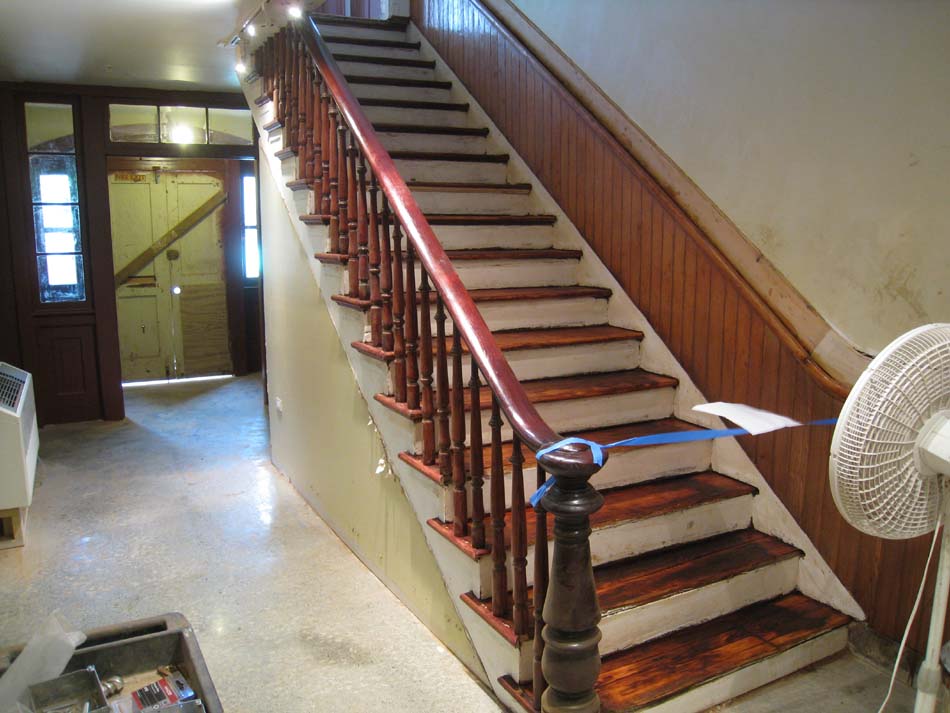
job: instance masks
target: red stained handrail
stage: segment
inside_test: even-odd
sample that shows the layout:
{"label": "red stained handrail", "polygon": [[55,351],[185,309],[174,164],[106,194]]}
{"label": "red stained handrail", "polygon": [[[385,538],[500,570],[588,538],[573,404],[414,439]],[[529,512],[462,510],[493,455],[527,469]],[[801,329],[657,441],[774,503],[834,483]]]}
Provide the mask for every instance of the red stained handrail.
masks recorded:
{"label": "red stained handrail", "polygon": [[[464,337],[470,352],[495,395],[509,423],[524,443],[534,451],[559,440],[561,436],[544,421],[528,398],[525,391],[502,353],[488,327],[393,162],[348,86],[329,49],[323,41],[314,19],[308,18],[310,32],[301,32],[307,51],[322,75],[328,89],[371,168],[378,183],[428,274],[441,296],[456,326]],[[560,457],[578,465],[591,463],[590,451],[585,449],[565,448]]]}

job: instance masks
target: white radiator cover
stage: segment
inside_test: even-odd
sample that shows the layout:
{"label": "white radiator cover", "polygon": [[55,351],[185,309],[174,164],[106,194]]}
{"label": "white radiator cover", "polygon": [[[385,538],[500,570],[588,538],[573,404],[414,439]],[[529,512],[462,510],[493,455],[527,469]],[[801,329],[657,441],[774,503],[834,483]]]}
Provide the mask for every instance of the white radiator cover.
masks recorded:
{"label": "white radiator cover", "polygon": [[4,362],[0,362],[0,510],[27,507],[31,504],[38,452],[39,442],[32,378],[29,373]]}

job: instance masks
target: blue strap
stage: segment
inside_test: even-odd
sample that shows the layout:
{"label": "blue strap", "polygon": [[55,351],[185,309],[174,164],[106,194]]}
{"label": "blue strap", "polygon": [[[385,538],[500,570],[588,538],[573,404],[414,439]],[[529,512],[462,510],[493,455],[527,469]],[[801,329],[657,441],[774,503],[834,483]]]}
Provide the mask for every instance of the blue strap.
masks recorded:
{"label": "blue strap", "polygon": [[[696,430],[669,432],[636,437],[606,444],[602,444],[578,437],[569,437],[541,449],[535,454],[538,461],[542,456],[568,445],[578,444],[586,445],[591,449],[593,461],[599,466],[603,466],[603,451],[620,447],[640,447],[712,440],[725,437],[749,435],[747,430],[740,428],[725,429]],[[530,498],[531,507],[537,507],[542,497],[553,485],[555,480],[552,476],[547,479]],[[825,426],[837,424],[837,417],[813,421],[803,425]]]}

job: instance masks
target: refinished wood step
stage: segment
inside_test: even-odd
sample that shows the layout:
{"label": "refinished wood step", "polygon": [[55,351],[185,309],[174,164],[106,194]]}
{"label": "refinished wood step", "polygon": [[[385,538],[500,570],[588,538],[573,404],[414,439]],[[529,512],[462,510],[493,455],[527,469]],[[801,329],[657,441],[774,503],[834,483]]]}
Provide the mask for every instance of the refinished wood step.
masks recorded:
{"label": "refinished wood step", "polygon": [[286,147],[275,152],[274,156],[280,160],[283,161],[297,156],[297,150],[291,147]]}
{"label": "refinished wood step", "polygon": [[[556,287],[530,287],[492,288],[469,290],[469,296],[477,303],[549,300],[564,300],[589,297],[597,299],[609,299],[613,291],[606,288],[583,286],[574,286]],[[372,305],[371,301],[351,297],[347,295],[333,295],[331,299],[342,305],[363,311],[368,310]],[[433,291],[429,293],[430,303],[436,303],[436,295]],[[417,302],[422,301],[421,293],[417,293]]]}
{"label": "refinished wood step", "polygon": [[525,214],[521,215],[499,214],[465,214],[457,213],[437,214],[427,213],[426,218],[430,225],[437,226],[505,226],[528,225],[554,225],[557,220],[556,216],[543,214]]}
{"label": "refinished wood step", "polygon": [[411,88],[423,88],[449,90],[451,89],[452,83],[448,81],[415,79],[411,78],[386,77],[363,75],[351,75],[345,75],[345,78],[349,84],[393,86]]}
{"label": "refinished wood step", "polygon": [[336,35],[322,34],[321,36],[326,43],[333,44],[342,44],[399,49],[419,50],[421,46],[421,42],[416,42],[370,38],[355,37],[342,35]]}
{"label": "refinished wood step", "polygon": [[[749,687],[733,686],[722,696],[707,696],[702,704],[675,706],[677,698],[725,677],[774,658],[842,628],[850,622],[849,617],[798,592],[752,605],[708,622],[677,631],[660,638],[604,658],[601,672],[596,686],[604,713],[622,713],[653,708],[665,702],[671,703],[669,710],[699,710],[746,691]],[[533,710],[531,684],[521,685],[506,676],[500,683],[528,710]],[[812,662],[804,658],[796,667]],[[818,648],[813,655],[820,656],[825,652]]]}
{"label": "refinished wood step", "polygon": [[[803,554],[797,548],[767,534],[751,529],[745,529],[679,545],[595,567],[594,574],[598,598],[603,616],[607,618],[619,611],[634,609],[745,574]],[[492,615],[492,598],[480,599],[470,592],[462,595],[461,599],[513,645],[533,638],[532,633],[519,637],[514,634],[510,594],[505,604],[505,613],[501,616]],[[533,603],[533,586],[528,591],[528,601]]]}
{"label": "refinished wood step", "polygon": [[476,137],[484,137],[489,134],[489,130],[486,126],[481,128],[473,127],[415,124],[411,124],[387,122],[378,122],[373,125],[377,133],[394,133],[417,134],[446,135]]}
{"label": "refinished wood step", "polygon": [[[549,248],[551,249],[484,249],[452,250],[444,251],[451,261],[520,261],[543,260],[579,260],[583,253],[578,250]],[[316,253],[314,257],[322,262],[335,263],[346,262],[348,256],[331,253]],[[315,224],[322,222],[322,216],[301,216],[301,220],[306,223],[310,220]]]}
{"label": "refinished wood step", "polygon": [[262,126],[262,130],[266,133],[270,133],[278,130],[282,128],[283,126],[282,122],[276,119]]}
{"label": "refinished wood step", "polygon": [[413,191],[449,192],[456,193],[501,193],[521,195],[527,195],[531,193],[532,187],[530,183],[498,183],[464,182],[416,181],[411,181],[406,184]]}
{"label": "refinished wood step", "polygon": [[413,59],[398,57],[374,56],[345,53],[334,53],[333,58],[338,62],[345,62],[376,65],[406,67],[425,69],[434,69],[436,65],[435,61],[429,60]]}
{"label": "refinished wood step", "polygon": [[398,150],[397,150],[390,152],[390,157],[395,160],[434,161],[439,161],[465,163],[483,163],[504,164],[508,162],[510,158],[508,154],[486,154],[464,153]]}
{"label": "refinished wood step", "polygon": [[405,31],[409,23],[409,18],[396,16],[384,20],[363,18],[358,18],[320,13],[312,13],[312,18],[320,25],[330,25],[346,27],[354,27],[394,31]]}
{"label": "refinished wood step", "polygon": [[[605,498],[604,506],[591,516],[591,527],[596,530],[617,526],[622,523],[649,519],[700,506],[756,494],[756,489],[752,486],[712,471],[702,471],[603,491]],[[486,548],[473,548],[469,534],[458,538],[453,531],[453,524],[434,518],[427,523],[470,558],[476,560],[490,554],[490,540]],[[527,532],[527,545],[534,546],[536,533],[534,509],[527,505],[526,510]],[[506,547],[510,545],[511,515],[510,509],[506,514]],[[486,532],[490,532],[490,519],[486,516]],[[548,537],[553,539],[553,529],[549,523]],[[532,493],[526,493],[526,498]]]}
{"label": "refinished wood step", "polygon": [[407,100],[383,98],[357,98],[360,105],[366,107],[383,107],[413,109],[420,109],[434,111],[465,112],[469,110],[469,103],[428,101],[426,100]]}

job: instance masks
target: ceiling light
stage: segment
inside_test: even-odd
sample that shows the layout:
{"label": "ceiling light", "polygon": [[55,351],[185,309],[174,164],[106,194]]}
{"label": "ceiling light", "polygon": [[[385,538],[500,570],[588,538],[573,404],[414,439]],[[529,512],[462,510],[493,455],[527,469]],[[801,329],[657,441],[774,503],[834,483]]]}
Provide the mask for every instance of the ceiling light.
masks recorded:
{"label": "ceiling light", "polygon": [[246,31],[249,36],[252,37],[256,36],[256,28],[254,24],[248,24],[246,28]]}
{"label": "ceiling light", "polygon": [[295,5],[293,5],[288,8],[288,13],[291,18],[296,19],[300,19],[302,16],[302,11],[300,7]]}
{"label": "ceiling light", "polygon": [[189,144],[194,142],[194,133],[190,127],[179,124],[171,127],[169,134],[170,139],[174,143]]}
{"label": "ceiling light", "polygon": [[242,62],[239,61],[235,66],[235,70],[238,74],[242,74],[242,75],[246,73],[247,69],[246,65]]}

